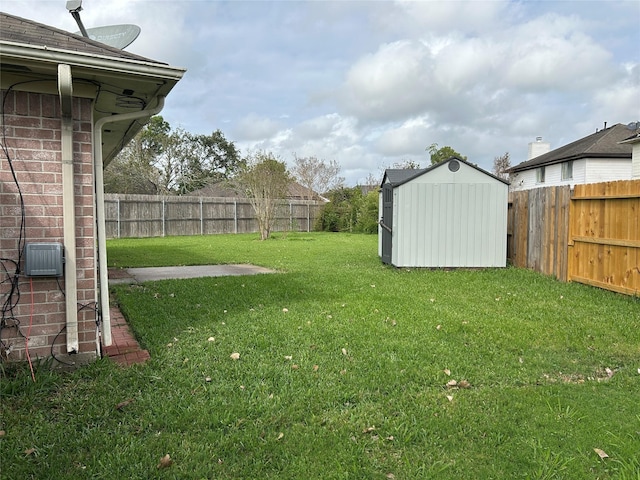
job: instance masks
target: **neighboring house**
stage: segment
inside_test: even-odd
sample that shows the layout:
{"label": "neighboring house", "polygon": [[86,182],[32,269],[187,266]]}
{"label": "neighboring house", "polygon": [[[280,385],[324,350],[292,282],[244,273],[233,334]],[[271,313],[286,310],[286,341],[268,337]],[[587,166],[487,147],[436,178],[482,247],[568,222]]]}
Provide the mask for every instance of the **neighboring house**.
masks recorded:
{"label": "neighboring house", "polygon": [[164,98],[182,77],[185,70],[114,48],[90,39],[12,15],[0,13],[1,122],[0,185],[0,300],[1,306],[0,355],[9,361],[53,356],[64,363],[82,363],[100,356],[101,346],[111,345],[102,172],[104,167],[153,115],[161,110]]}
{"label": "neighboring house", "polygon": [[510,190],[525,190],[539,187],[582,184],[621,180],[627,180],[632,178],[632,148],[630,144],[621,142],[639,131],[633,123],[633,129],[620,123],[587,136],[562,147],[534,157],[509,169],[511,186]]}
{"label": "neighboring house", "polygon": [[[640,179],[640,131],[626,139],[619,143],[631,145],[632,151],[632,179]],[[640,126],[640,122],[636,122],[635,126]]]}
{"label": "neighboring house", "polygon": [[[206,186],[190,193],[187,195],[194,196],[207,197],[246,198],[246,196],[234,189],[232,185],[224,181],[219,181]],[[310,195],[307,188],[296,182],[292,182],[288,187],[287,200],[308,200],[320,202],[326,202],[329,200],[312,190]]]}
{"label": "neighboring house", "polygon": [[448,160],[424,169],[386,169],[381,185],[380,202],[379,255],[383,262],[399,267],[506,267],[508,182],[495,176],[476,166],[453,156]]}

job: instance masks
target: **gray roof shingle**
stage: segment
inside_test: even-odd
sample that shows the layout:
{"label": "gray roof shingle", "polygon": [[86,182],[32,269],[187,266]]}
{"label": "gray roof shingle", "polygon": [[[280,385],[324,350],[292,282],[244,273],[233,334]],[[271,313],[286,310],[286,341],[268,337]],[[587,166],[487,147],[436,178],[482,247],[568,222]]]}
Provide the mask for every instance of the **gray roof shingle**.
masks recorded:
{"label": "gray roof shingle", "polygon": [[127,59],[165,65],[164,63],[118,49],[91,39],[30,20],[0,12],[0,41],[26,45],[43,46],[55,49],[92,55],[98,55],[122,59]]}
{"label": "gray roof shingle", "polygon": [[[631,145],[619,143],[634,133],[624,125],[620,123],[594,133],[583,138],[519,164],[508,170],[511,172],[516,172],[531,169],[540,166],[561,163],[566,161],[584,158],[631,158],[632,149]],[[636,133],[640,131],[636,129]]]}

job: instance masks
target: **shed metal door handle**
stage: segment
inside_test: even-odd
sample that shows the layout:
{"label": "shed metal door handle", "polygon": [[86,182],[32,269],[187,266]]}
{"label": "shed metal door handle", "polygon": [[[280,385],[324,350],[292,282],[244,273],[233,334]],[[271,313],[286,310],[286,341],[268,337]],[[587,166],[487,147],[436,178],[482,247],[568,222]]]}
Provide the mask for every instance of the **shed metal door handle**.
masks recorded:
{"label": "shed metal door handle", "polygon": [[392,231],[391,227],[387,226],[388,225],[384,224],[382,220],[380,220],[379,223],[380,226],[389,232],[392,233]]}

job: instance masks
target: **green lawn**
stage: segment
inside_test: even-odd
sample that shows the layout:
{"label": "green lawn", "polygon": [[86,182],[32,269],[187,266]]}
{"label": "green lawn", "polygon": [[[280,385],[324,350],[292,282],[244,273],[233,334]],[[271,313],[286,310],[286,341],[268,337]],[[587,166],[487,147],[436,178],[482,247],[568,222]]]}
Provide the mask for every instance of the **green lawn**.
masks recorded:
{"label": "green lawn", "polygon": [[[109,265],[122,267],[222,263],[251,263],[276,269],[278,274],[156,282],[113,288],[114,295],[151,359],[146,365],[122,369],[103,359],[72,374],[51,374],[42,366],[34,385],[27,370],[11,371],[2,378],[0,478],[199,479],[385,479],[640,478],[640,301],[579,284],[564,284],[523,269],[447,270],[396,269],[380,264],[375,236],[318,233],[288,234],[261,243],[254,234],[109,241]],[[158,470],[157,464],[168,453],[174,464]],[[594,449],[602,449],[609,457],[601,459]],[[465,388],[446,386],[452,379]]]}

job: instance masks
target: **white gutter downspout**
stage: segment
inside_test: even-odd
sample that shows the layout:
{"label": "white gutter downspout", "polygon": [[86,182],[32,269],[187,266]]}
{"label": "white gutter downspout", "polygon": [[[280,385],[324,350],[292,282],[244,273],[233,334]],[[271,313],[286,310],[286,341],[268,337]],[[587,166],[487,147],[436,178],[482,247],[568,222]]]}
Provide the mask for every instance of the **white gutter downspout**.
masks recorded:
{"label": "white gutter downspout", "polygon": [[152,109],[146,109],[141,111],[103,117],[95,123],[93,136],[94,158],[94,167],[96,202],[97,239],[98,245],[98,263],[100,298],[100,306],[102,318],[102,337],[104,346],[110,346],[112,342],[109,303],[108,274],[106,247],[106,228],[104,202],[104,188],[102,146],[102,129],[105,124],[121,121],[125,121],[148,117],[158,114],[164,106],[164,96],[158,96],[158,106]]}
{"label": "white gutter downspout", "polygon": [[62,128],[61,142],[62,166],[63,216],[65,259],[64,267],[65,273],[66,328],[67,353],[79,353],[78,337],[77,303],[76,239],[75,218],[73,147],[73,127],[72,104],[73,92],[71,66],[64,64],[58,64],[58,87],[60,100]]}

